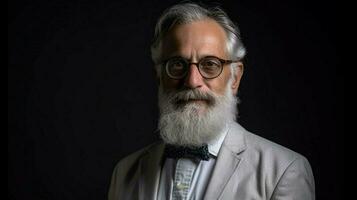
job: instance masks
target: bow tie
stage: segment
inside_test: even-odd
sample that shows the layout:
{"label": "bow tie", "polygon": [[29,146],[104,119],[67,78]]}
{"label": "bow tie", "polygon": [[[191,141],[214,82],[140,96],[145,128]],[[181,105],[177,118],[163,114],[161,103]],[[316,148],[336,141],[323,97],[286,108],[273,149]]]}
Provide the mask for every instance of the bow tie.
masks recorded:
{"label": "bow tie", "polygon": [[206,145],[204,145],[200,147],[185,147],[175,146],[167,144],[165,147],[165,156],[169,158],[175,158],[173,159],[180,158],[198,158],[202,160],[209,160],[209,155],[208,146]]}

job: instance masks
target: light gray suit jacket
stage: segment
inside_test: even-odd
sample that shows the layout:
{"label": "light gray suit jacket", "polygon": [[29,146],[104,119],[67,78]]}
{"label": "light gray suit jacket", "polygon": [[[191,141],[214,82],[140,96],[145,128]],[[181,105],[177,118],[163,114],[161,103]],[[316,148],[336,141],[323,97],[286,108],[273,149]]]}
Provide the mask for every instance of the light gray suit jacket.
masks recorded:
{"label": "light gray suit jacket", "polygon": [[[204,199],[211,200],[221,199],[222,200],[229,200],[233,199],[244,200],[311,200],[315,199],[315,191],[313,175],[311,168],[307,160],[301,155],[281,146],[251,133],[247,131],[238,124],[236,123],[230,125],[228,132],[219,152],[214,170],[211,179],[208,184]],[[112,177],[109,193],[109,200],[127,199],[134,200],[138,199],[143,200],[152,200],[157,199],[158,189],[160,178],[161,167],[164,160],[163,157],[164,144],[159,142],[132,154],[120,161],[115,168]]]}

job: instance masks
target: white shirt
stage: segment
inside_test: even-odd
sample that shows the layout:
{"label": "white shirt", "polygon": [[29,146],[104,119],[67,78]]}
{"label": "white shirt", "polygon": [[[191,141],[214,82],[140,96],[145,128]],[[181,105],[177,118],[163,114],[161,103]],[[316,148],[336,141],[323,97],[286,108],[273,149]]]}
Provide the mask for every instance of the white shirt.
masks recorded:
{"label": "white shirt", "polygon": [[[197,163],[195,172],[194,172],[191,184],[189,191],[187,200],[199,200],[203,199],[208,183],[213,171],[216,161],[217,156],[228,130],[227,126],[220,134],[218,138],[214,141],[208,144],[208,150],[212,157],[208,161],[202,160]],[[172,193],[174,185],[174,178],[177,160],[171,158],[167,158],[162,169],[160,179],[158,195],[158,200],[172,200]],[[188,158],[180,158],[183,159],[190,159]]]}

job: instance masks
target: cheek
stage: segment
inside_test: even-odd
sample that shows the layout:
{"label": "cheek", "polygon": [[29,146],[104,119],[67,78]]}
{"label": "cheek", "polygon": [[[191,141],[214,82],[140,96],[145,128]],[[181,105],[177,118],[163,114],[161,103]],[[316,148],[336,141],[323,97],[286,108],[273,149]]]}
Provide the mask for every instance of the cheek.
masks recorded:
{"label": "cheek", "polygon": [[220,95],[224,95],[226,86],[226,83],[224,81],[220,80],[218,81],[217,79],[217,81],[209,83],[208,86],[212,92],[213,92]]}
{"label": "cheek", "polygon": [[224,95],[226,91],[227,85],[229,81],[230,77],[230,71],[228,70],[224,70],[221,75],[215,79],[213,79],[207,84],[210,89],[214,92],[221,95]]}
{"label": "cheek", "polygon": [[164,75],[162,75],[161,78],[161,82],[162,86],[165,91],[170,90],[177,89],[179,87],[180,81],[178,80],[172,79]]}

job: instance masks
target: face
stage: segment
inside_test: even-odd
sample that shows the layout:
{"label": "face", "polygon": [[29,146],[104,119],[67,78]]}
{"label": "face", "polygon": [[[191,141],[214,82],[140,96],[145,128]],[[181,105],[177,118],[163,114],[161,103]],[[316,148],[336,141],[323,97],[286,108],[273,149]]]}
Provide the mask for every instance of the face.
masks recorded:
{"label": "face", "polygon": [[[226,51],[226,36],[224,30],[214,20],[207,19],[173,27],[163,40],[162,43],[162,56],[163,60],[178,56],[186,59],[192,62],[197,62],[202,58],[209,56],[214,56],[228,61],[229,57]],[[228,83],[229,83],[234,95],[236,94],[242,73],[242,63],[238,63],[238,69],[234,76],[233,81],[229,81],[231,78],[231,69],[229,65],[225,65],[221,74],[217,78],[211,79],[206,79],[202,77],[196,65],[191,65],[188,74],[183,78],[179,80],[173,79],[167,76],[164,69],[161,70],[160,79],[161,87],[164,93],[173,93],[188,90],[199,90],[202,92],[211,92],[217,95],[224,95]],[[197,104],[204,109],[208,107],[209,103],[207,99],[188,99],[184,101],[177,102],[183,105],[191,103]]]}
{"label": "face", "polygon": [[[238,69],[235,74],[232,74],[230,66],[225,65],[221,74],[217,77],[213,79],[206,79],[202,77],[196,65],[191,64],[188,72],[186,76],[179,80],[170,78],[166,73],[165,69],[161,68],[161,74],[158,74],[160,86],[159,87],[159,104],[160,112],[159,127],[161,138],[167,143],[182,146],[198,146],[209,143],[217,138],[219,134],[227,124],[235,120],[237,100],[236,95],[242,72],[242,64],[238,63]],[[195,63],[207,56],[212,56],[227,60],[229,57],[226,51],[226,38],[224,30],[214,20],[200,20],[192,23],[174,26],[161,42],[162,56],[162,61],[174,57],[181,57]]]}

